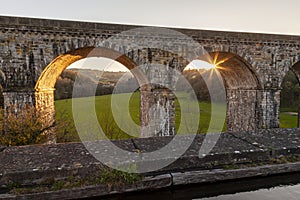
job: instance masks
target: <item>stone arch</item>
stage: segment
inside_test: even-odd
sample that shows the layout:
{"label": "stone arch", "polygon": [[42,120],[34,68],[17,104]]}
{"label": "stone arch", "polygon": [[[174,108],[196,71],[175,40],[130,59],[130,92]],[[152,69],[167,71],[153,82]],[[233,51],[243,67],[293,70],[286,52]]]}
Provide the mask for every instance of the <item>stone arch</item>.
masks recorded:
{"label": "stone arch", "polygon": [[199,59],[206,61],[213,62],[214,64],[219,63],[216,69],[218,70],[223,78],[224,83],[226,91],[227,106],[226,121],[226,125],[227,131],[255,130],[259,128],[259,120],[260,116],[259,111],[259,92],[262,88],[262,84],[260,80],[258,75],[253,67],[244,59],[238,55],[232,53],[226,52],[209,52],[209,56],[205,56]]}
{"label": "stone arch", "polygon": [[[292,65],[293,66],[288,69],[291,70],[295,73],[295,74],[299,81],[300,79],[300,60],[296,62]],[[281,81],[280,85],[280,87],[282,83]]]}
{"label": "stone arch", "polygon": [[216,63],[221,62],[219,65],[221,66],[218,69],[221,74],[224,78],[224,80],[226,88],[235,89],[262,89],[262,84],[256,71],[252,66],[250,63],[249,63],[243,58],[236,54],[227,52],[211,52],[209,53],[211,57],[212,58],[216,58]]}
{"label": "stone arch", "polygon": [[75,62],[84,58],[95,57],[102,57],[109,58],[116,61],[121,63],[129,69],[133,69],[136,65],[133,61],[123,54],[113,50],[107,48],[93,47],[87,47],[85,48],[80,48],[61,55],[56,58],[49,64],[47,66],[39,77],[35,86],[35,90],[38,91],[44,90],[53,89],[57,78],[63,71],[65,69],[70,65]]}
{"label": "stone arch", "polygon": [[[106,48],[85,47],[87,48],[80,48],[61,55],[56,58],[49,64],[48,64],[39,77],[36,83],[35,88],[35,107],[45,119],[46,126],[50,126],[50,128],[55,121],[54,95],[54,89],[56,81],[60,74],[70,65],[75,62],[85,58],[94,57],[102,57],[109,58],[118,62],[122,64],[129,69],[133,69],[136,65],[133,61],[126,56],[116,51]],[[48,142],[55,142],[55,136],[52,129],[49,133]]]}

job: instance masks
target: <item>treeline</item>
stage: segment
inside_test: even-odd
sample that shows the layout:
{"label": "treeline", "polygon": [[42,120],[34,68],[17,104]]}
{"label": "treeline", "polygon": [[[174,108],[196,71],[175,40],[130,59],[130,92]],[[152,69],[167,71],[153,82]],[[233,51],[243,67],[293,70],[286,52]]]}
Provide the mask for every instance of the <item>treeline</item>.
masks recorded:
{"label": "treeline", "polygon": [[288,108],[292,111],[298,111],[299,99],[299,82],[295,74],[290,70],[286,76],[285,77],[282,83],[281,98],[281,102],[280,100],[281,106],[280,104],[281,108]]}
{"label": "treeline", "polygon": [[[130,73],[120,72],[105,72],[97,70],[83,70],[74,69],[70,70],[66,70],[61,74],[56,83],[55,100],[72,98],[72,95],[75,81],[76,79],[76,95],[73,97],[81,97],[107,95],[113,93],[116,84],[122,76],[121,82],[118,86],[118,92],[131,92],[137,85],[137,81]],[[210,101],[210,94],[206,83],[204,79],[208,80],[209,79],[212,84],[210,86],[210,91],[217,97],[221,99],[225,92],[220,85],[215,83],[220,82],[217,76],[211,76],[211,71],[201,72],[197,70],[186,70],[182,74],[192,87],[199,101]],[[299,83],[294,73],[290,71],[283,80],[281,94],[281,107],[286,108],[292,108],[297,111],[299,100]],[[181,91],[186,90],[185,85],[177,85],[177,90]],[[96,88],[96,92],[91,88]],[[1,104],[1,97],[0,102]]]}
{"label": "treeline", "polygon": [[[195,69],[190,69],[192,70],[184,70],[183,75],[190,84],[194,91],[199,101],[210,102],[211,100],[211,96],[210,92],[214,94],[214,101],[223,101],[226,94],[223,86],[223,82],[221,82],[216,73],[215,73],[211,70],[204,70],[200,71]],[[185,90],[185,88],[183,88],[179,85],[177,86],[178,90]]]}
{"label": "treeline", "polygon": [[[64,71],[57,80],[55,87],[55,100],[66,99],[72,98],[74,85],[75,81],[77,81],[76,90],[76,96],[73,97],[85,97],[89,96],[94,95],[92,89],[98,84],[95,80],[94,81],[92,76],[88,76],[82,73],[78,73],[77,71],[69,70],[64,70]],[[97,88],[96,93],[96,95],[100,95],[111,94],[113,90],[113,87],[109,86],[105,87]]]}
{"label": "treeline", "polygon": [[[74,97],[81,97],[96,96],[112,94],[115,88],[116,83],[119,81],[118,88],[115,92],[122,93],[131,92],[136,89],[138,85],[136,80],[133,76],[128,73],[122,72],[106,72],[95,70],[83,70],[74,69],[70,70],[66,70],[61,74],[56,83],[55,88],[55,100],[68,99]],[[209,71],[200,73],[198,70],[187,70],[183,72],[184,78],[189,82],[193,89],[199,101],[210,101],[210,96],[207,84],[204,80],[204,78],[208,79],[207,75],[212,77],[209,78],[210,82],[214,83],[218,82],[216,76],[211,76]],[[216,95],[224,95],[220,89],[219,85],[215,84],[210,86],[210,90]],[[185,85],[177,84],[177,90],[186,91]],[[74,84],[76,80],[76,94],[73,95]],[[96,92],[93,89],[93,88],[97,87]]]}
{"label": "treeline", "polygon": [[[183,72],[183,75],[190,84],[192,87],[199,101],[210,101],[210,97],[208,89],[206,84],[204,80],[198,70],[187,70]],[[180,88],[180,86],[177,86],[179,90],[183,89],[185,88]]]}
{"label": "treeline", "polygon": [[[136,85],[136,80],[133,76],[128,73],[122,72],[113,72],[94,70],[84,69],[86,70],[80,69],[81,70],[76,69],[68,70],[68,69],[63,71],[63,72],[59,77],[56,82],[55,89],[55,100],[68,99],[74,97],[85,97],[92,96],[96,95],[96,96],[112,94],[114,90],[116,84],[119,80],[119,91],[124,92],[130,92],[133,85]],[[73,87],[76,80],[76,88]],[[77,92],[73,93],[73,90]],[[120,80],[121,76],[123,78]],[[96,88],[96,91],[93,90]]]}

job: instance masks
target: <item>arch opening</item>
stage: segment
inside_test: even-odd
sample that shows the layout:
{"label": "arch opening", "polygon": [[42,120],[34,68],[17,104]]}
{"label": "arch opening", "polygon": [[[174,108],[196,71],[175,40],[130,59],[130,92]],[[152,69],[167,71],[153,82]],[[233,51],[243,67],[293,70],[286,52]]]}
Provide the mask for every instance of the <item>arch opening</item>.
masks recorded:
{"label": "arch opening", "polygon": [[49,90],[53,89],[55,85],[57,79],[62,72],[71,64],[84,58],[95,57],[102,57],[111,59],[116,61],[127,67],[130,71],[132,69],[137,65],[133,61],[126,56],[120,53],[110,49],[105,48],[85,47],[87,48],[82,48],[74,50],[70,52],[59,56],[52,61],[43,71],[36,83],[35,88],[36,91]]}
{"label": "arch opening", "polygon": [[[135,67],[135,63],[123,54],[104,48],[91,48],[86,48],[78,49],[60,56],[53,60],[44,70],[38,80],[35,87],[35,105],[39,112],[41,112],[45,119],[45,123],[49,124],[49,126],[56,123],[56,127],[61,128],[61,133],[66,135],[68,131],[64,130],[65,126],[62,129],[55,119],[55,115],[60,118],[71,118],[72,105],[71,100],[66,100],[54,103],[56,99],[62,99],[71,97],[74,82],[77,75],[79,63],[89,64],[90,68],[85,70],[83,74],[81,69],[79,81],[83,81],[81,91],[77,94],[82,94],[81,97],[88,98],[88,96],[102,95],[106,95],[106,97],[101,99],[96,99],[95,109],[100,109],[99,113],[101,113],[101,108],[106,107],[106,111],[105,116],[97,114],[99,121],[106,121],[110,123],[110,131],[116,128],[115,123],[111,120],[112,116],[108,109],[110,105],[109,97],[109,93],[111,94],[114,86],[120,77],[127,71],[127,72]],[[139,93],[135,93],[132,97],[131,104],[139,110]],[[58,131],[53,129],[48,131],[48,142],[56,142],[56,137],[54,133]],[[76,137],[58,138],[59,142],[78,141],[79,139],[76,133]],[[97,89],[95,94],[91,94],[88,88],[88,84],[96,84]],[[76,132],[76,130],[72,120],[68,120],[67,124],[71,126],[71,131]],[[109,69],[102,69],[95,65],[100,62],[103,66],[108,67],[107,63],[111,63]],[[125,136],[119,136],[119,138],[115,138],[114,134],[107,137],[107,138],[119,139]],[[134,117],[135,121],[139,122],[139,113]],[[107,106],[99,106],[96,102],[100,102]],[[107,80],[108,77],[113,77],[114,81]],[[61,110],[62,108],[66,108],[67,113]],[[107,77],[103,83],[103,75]],[[127,79],[133,81],[133,76]],[[58,108],[61,112],[55,112]],[[86,73],[85,78],[81,75]],[[59,85],[60,89],[56,89]],[[63,87],[67,85],[67,89]],[[102,80],[96,80],[100,78]],[[108,131],[108,125],[106,125]]]}
{"label": "arch opening", "polygon": [[[196,92],[199,101],[206,102],[210,102],[209,95],[204,83],[201,79],[201,74],[209,73],[211,75],[216,69],[222,77],[226,93],[226,104],[227,109],[226,114],[226,130],[231,132],[245,130],[256,130],[259,126],[258,98],[261,85],[257,75],[249,63],[248,63],[242,58],[232,53],[222,52],[212,52],[208,55],[198,58],[198,61],[190,63],[183,73],[192,72],[189,79],[193,79],[190,82]],[[212,86],[213,90],[216,94],[221,91],[217,88],[218,86]],[[209,104],[203,104],[203,106],[209,106]],[[202,63],[206,61],[206,64]],[[209,65],[212,67],[207,67]],[[225,126],[223,130],[225,130]]]}
{"label": "arch opening", "polygon": [[300,120],[299,122],[300,116],[299,117],[300,105],[300,78],[300,61],[299,61],[291,67],[289,71],[287,72],[282,80],[280,87],[281,88],[280,97],[280,114],[279,116],[280,128],[295,128],[300,126]]}

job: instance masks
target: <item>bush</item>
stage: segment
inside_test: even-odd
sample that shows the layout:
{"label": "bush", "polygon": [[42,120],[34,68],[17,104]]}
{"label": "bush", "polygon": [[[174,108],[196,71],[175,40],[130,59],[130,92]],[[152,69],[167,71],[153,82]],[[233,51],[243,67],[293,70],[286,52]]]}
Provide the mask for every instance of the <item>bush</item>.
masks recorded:
{"label": "bush", "polygon": [[50,124],[45,123],[44,118],[40,116],[36,110],[34,106],[26,106],[21,109],[17,109],[12,105],[9,110],[5,112],[2,110],[0,110],[0,144],[8,146],[16,146],[34,144],[45,143],[47,140],[47,134],[43,134],[55,126],[53,123],[49,125]]}

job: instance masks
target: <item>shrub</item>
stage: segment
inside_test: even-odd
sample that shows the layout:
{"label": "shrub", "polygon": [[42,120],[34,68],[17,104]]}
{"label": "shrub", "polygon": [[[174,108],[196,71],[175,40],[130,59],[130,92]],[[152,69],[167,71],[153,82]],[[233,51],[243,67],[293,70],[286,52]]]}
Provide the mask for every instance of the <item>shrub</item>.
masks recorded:
{"label": "shrub", "polygon": [[45,143],[47,140],[47,136],[45,133],[49,130],[54,127],[54,123],[45,123],[45,119],[39,115],[35,108],[35,107],[27,105],[21,109],[17,109],[15,106],[11,106],[8,110],[4,112],[4,110],[0,109],[0,144],[8,146],[14,146],[34,144]]}

